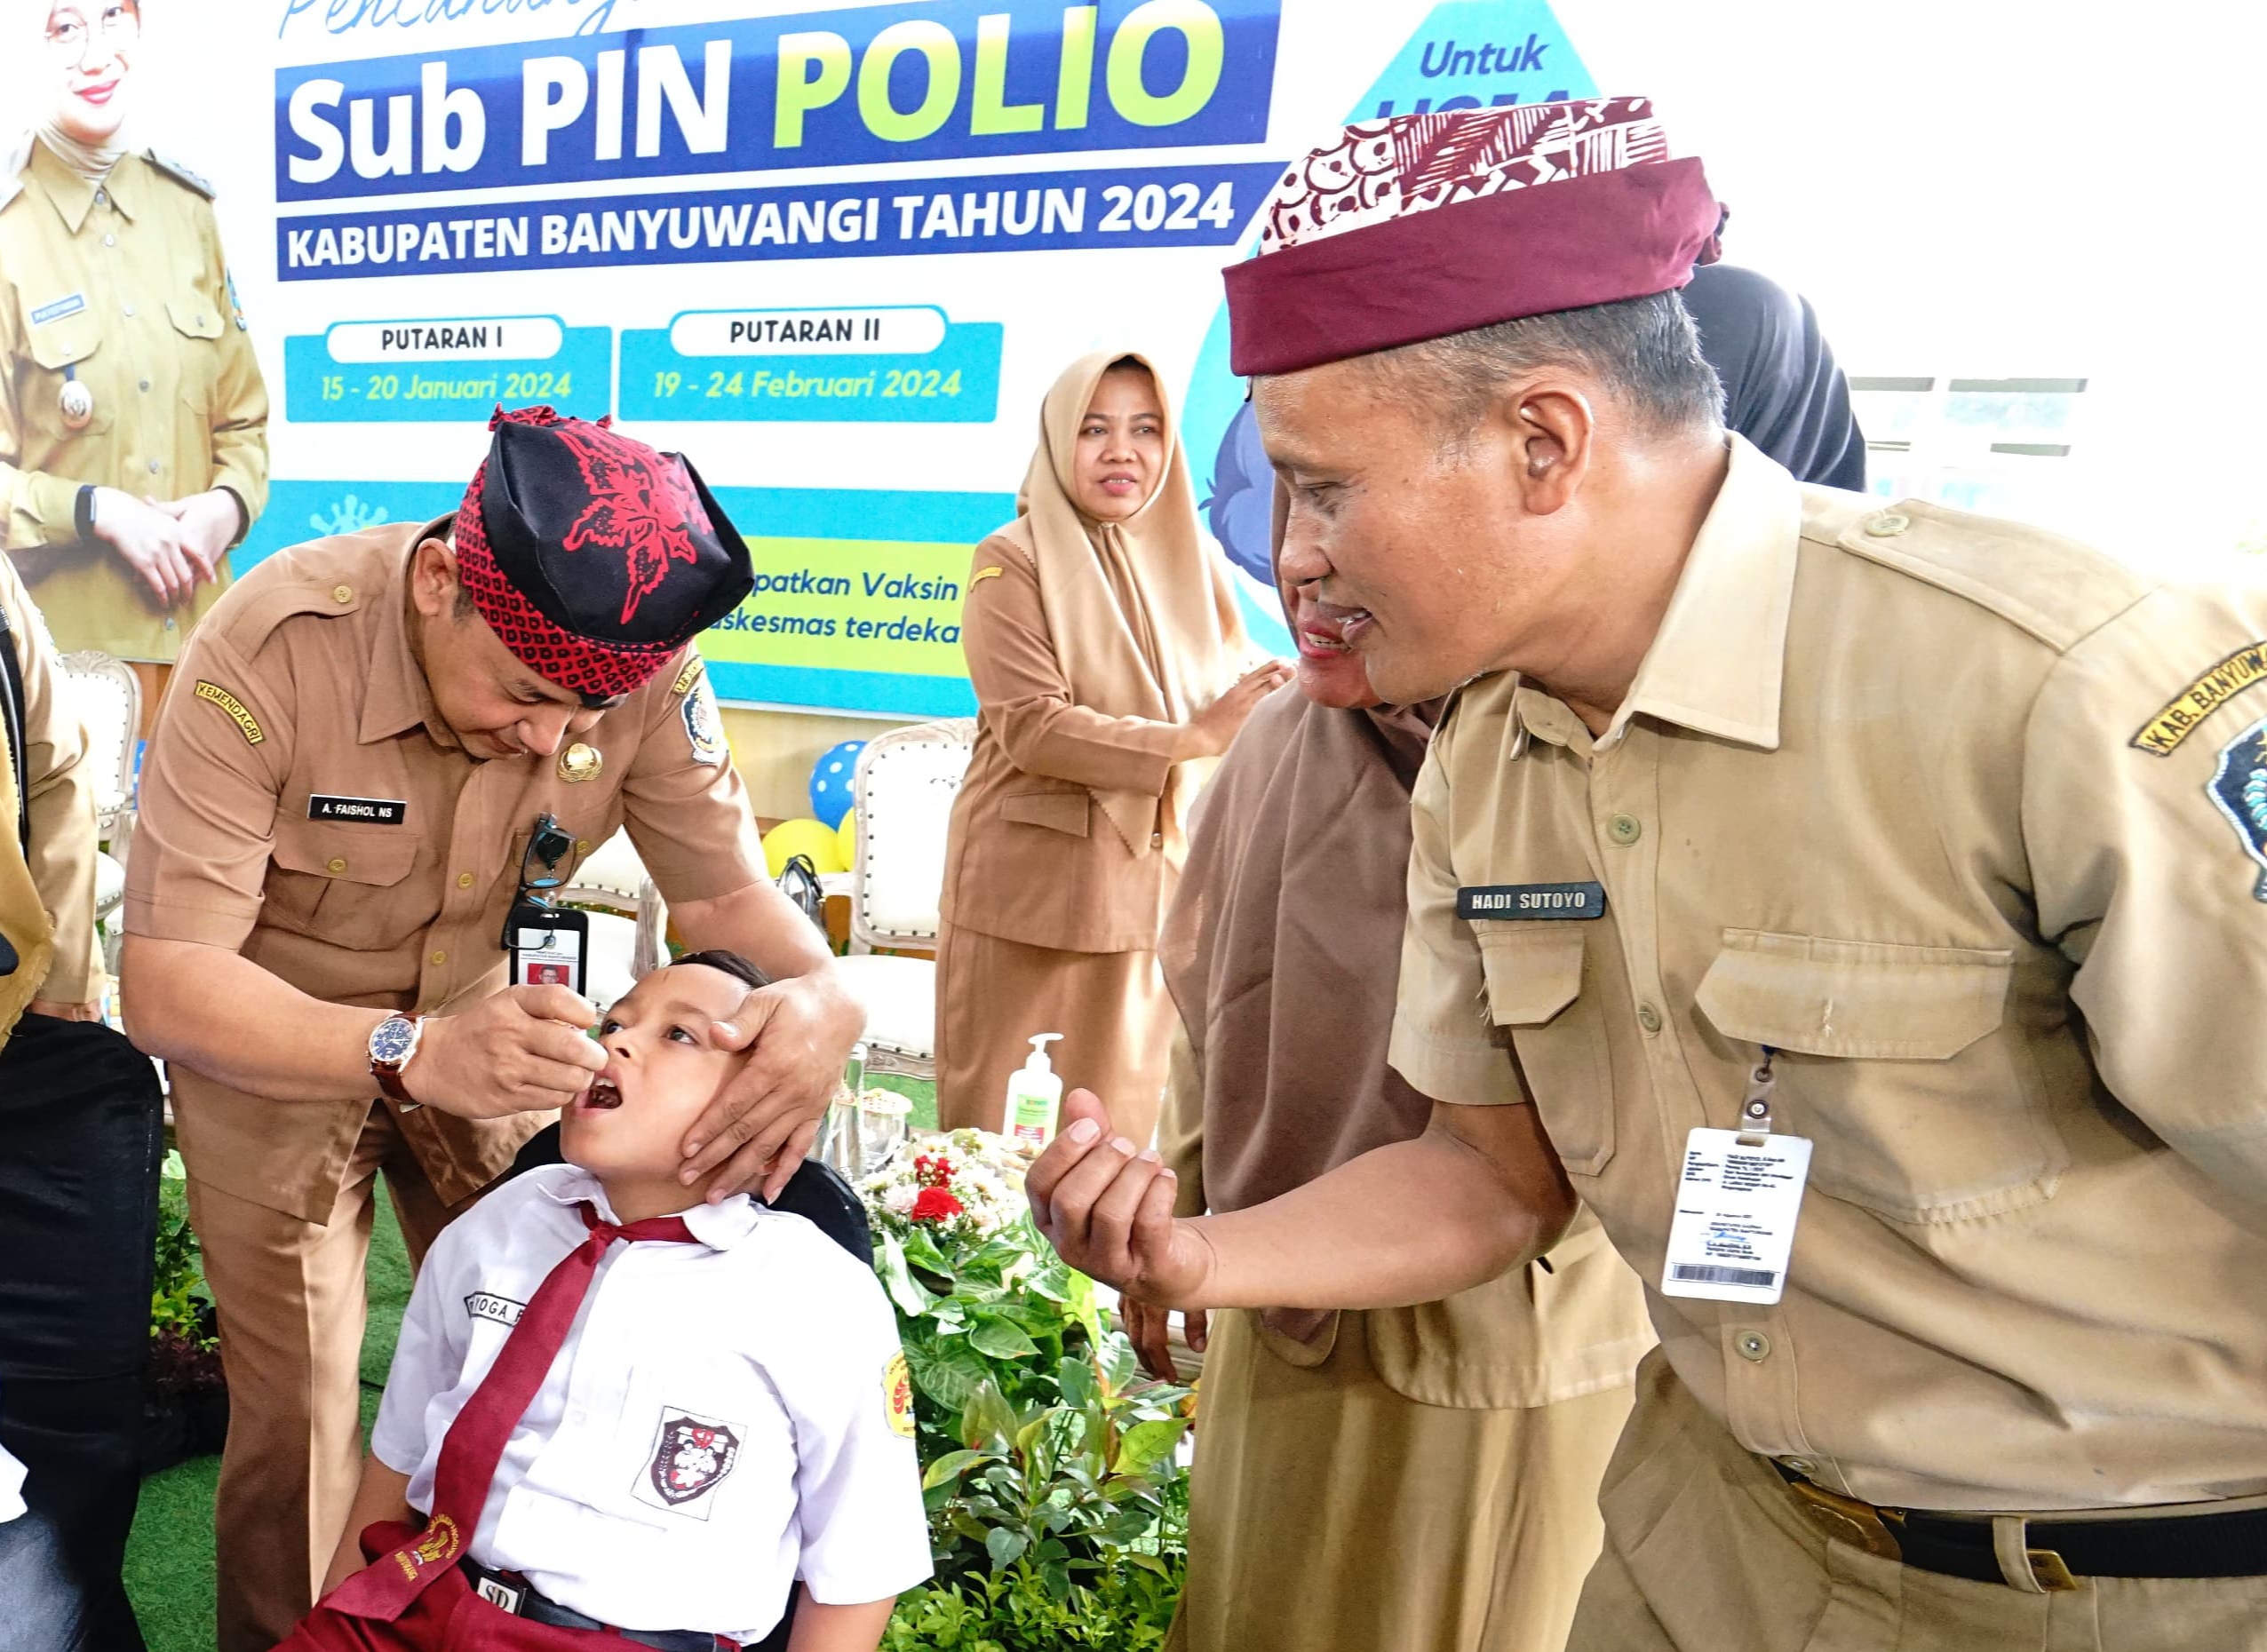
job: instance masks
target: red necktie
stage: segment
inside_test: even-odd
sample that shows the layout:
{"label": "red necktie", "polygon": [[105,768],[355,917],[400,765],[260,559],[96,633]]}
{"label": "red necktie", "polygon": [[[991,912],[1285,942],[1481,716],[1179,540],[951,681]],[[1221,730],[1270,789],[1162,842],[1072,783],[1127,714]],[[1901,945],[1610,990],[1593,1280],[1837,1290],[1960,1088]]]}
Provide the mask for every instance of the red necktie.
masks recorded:
{"label": "red necktie", "polygon": [[484,1506],[491,1481],[513,1431],[536,1395],[568,1335],[604,1252],[615,1240],[696,1242],[682,1218],[671,1216],[617,1226],[601,1221],[588,1201],[577,1206],[590,1236],[553,1267],[523,1311],[483,1380],[460,1411],[445,1437],[436,1470],[431,1513],[424,1531],[340,1584],[322,1604],[350,1616],[394,1620],[465,1553]]}

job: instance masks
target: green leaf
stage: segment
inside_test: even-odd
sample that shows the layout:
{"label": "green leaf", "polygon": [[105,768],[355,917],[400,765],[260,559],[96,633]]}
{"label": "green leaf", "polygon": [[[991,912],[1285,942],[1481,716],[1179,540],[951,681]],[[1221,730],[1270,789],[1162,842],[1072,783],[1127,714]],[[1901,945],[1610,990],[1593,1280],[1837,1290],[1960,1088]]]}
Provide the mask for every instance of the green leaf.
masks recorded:
{"label": "green leaf", "polygon": [[1147,1474],[1172,1454],[1188,1427],[1185,1418],[1139,1423],[1122,1435],[1113,1472],[1122,1474]]}
{"label": "green leaf", "polygon": [[923,1476],[922,1483],[925,1489],[938,1488],[955,1479],[971,1464],[982,1460],[986,1454],[978,1449],[962,1449],[950,1452],[937,1458],[928,1465]]}
{"label": "green leaf", "polygon": [[1057,1363],[1056,1379],[1065,1403],[1075,1409],[1084,1410],[1098,1397],[1099,1390],[1094,1370],[1085,1360],[1065,1357]]}
{"label": "green leaf", "polygon": [[954,1278],[954,1267],[928,1233],[916,1226],[906,1235],[903,1242],[905,1256],[913,1264],[948,1279]]}
{"label": "green leaf", "polygon": [[994,1529],[987,1535],[985,1545],[995,1571],[1004,1569],[1022,1555],[1028,1545],[1028,1539],[1020,1532],[1003,1527]]}
{"label": "green leaf", "polygon": [[1072,1316],[1085,1330],[1090,1347],[1100,1351],[1103,1345],[1103,1335],[1091,1279],[1074,1271],[1070,1271],[1066,1287],[1067,1305]]}
{"label": "green leaf", "polygon": [[987,1374],[973,1386],[962,1413],[960,1436],[965,1446],[980,1447],[995,1438],[1005,1443],[1013,1440],[1020,1426],[1015,1411]]}
{"label": "green leaf", "polygon": [[882,1235],[883,1253],[878,1270],[893,1301],[902,1314],[918,1319],[927,1313],[935,1299],[931,1292],[913,1277],[908,1267],[904,1248],[895,1235],[885,1231]]}
{"label": "green leaf", "polygon": [[1138,1358],[1130,1340],[1121,1335],[1113,1333],[1095,1343],[1102,1375],[1109,1390],[1113,1394],[1126,1387],[1138,1373]]}
{"label": "green leaf", "polygon": [[1024,1330],[1003,1315],[987,1313],[978,1316],[968,1339],[977,1350],[994,1358],[1011,1359],[1036,1355],[1039,1349]]}
{"label": "green leaf", "polygon": [[958,1413],[966,1406],[979,1385],[988,1379],[990,1370],[985,1361],[960,1337],[939,1338],[932,1341],[909,1337],[903,1345],[911,1375],[919,1389],[947,1411]]}

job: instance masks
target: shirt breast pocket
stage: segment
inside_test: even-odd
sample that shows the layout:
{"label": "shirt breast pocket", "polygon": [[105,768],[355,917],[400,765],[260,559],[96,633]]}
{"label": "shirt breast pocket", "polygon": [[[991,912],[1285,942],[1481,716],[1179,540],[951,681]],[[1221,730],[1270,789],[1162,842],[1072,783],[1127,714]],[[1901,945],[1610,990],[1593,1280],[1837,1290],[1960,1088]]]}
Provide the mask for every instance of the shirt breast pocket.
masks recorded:
{"label": "shirt breast pocket", "polygon": [[176,336],[175,356],[179,375],[179,395],[183,414],[209,440],[219,359],[219,343],[224,330],[224,319],[218,306],[185,284],[183,295],[166,301],[167,314]]}
{"label": "shirt breast pocket", "polygon": [[[28,353],[36,369],[21,393],[22,413],[28,425],[52,444],[87,441],[107,435],[115,421],[117,397],[110,393],[114,387],[101,377],[98,351],[101,338],[98,319],[91,309],[84,309],[74,315],[28,329]],[[63,385],[73,378],[83,382],[91,398],[92,410],[87,424],[75,430],[63,422],[62,409]]]}
{"label": "shirt breast pocket", "polygon": [[287,820],[276,824],[262,923],[354,951],[390,951],[427,925],[438,916],[438,900],[420,901],[404,886],[417,861],[419,842],[402,827],[360,826]]}
{"label": "shirt breast pocket", "polygon": [[1899,1222],[1934,1225],[2004,1212],[2050,1198],[2068,1159],[2018,1040],[2002,1033],[2013,969],[2011,951],[1857,941],[1730,929],[1697,994],[1699,1010],[1726,1039],[1779,1050],[1773,1106],[1778,1128],[1814,1141],[1811,1182],[1819,1189]]}
{"label": "shirt breast pocket", "polygon": [[1570,1174],[1597,1176],[1614,1155],[1616,1137],[1610,1053],[1583,924],[1576,922],[1509,924],[1483,921],[1475,925],[1481,947],[1489,1019],[1507,1031],[1523,1076],[1555,1149]]}

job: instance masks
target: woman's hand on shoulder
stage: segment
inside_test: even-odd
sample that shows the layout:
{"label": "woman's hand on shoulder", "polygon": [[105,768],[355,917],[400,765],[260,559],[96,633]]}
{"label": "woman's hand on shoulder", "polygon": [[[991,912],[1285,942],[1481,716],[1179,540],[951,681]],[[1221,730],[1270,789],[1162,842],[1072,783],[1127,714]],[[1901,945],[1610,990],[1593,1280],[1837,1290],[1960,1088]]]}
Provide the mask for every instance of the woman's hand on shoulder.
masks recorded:
{"label": "woman's hand on shoulder", "polygon": [[1245,722],[1261,702],[1291,679],[1293,668],[1281,661],[1269,659],[1246,673],[1184,726],[1184,750],[1179,755],[1179,759],[1217,756],[1226,751]]}

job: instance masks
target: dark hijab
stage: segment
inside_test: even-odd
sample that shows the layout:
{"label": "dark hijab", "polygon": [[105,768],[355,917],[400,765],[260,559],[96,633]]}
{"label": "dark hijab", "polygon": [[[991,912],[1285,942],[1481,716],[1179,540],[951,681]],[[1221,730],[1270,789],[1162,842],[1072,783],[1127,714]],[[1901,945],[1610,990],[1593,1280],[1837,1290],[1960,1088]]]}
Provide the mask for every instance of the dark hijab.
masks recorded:
{"label": "dark hijab", "polygon": [[1865,442],[1849,407],[1848,385],[1808,302],[1751,270],[1717,262],[1698,267],[1681,296],[1698,330],[1703,353],[1723,384],[1726,401],[1723,422],[1802,481],[1861,492],[1865,487]]}
{"label": "dark hijab", "polygon": [[[1159,942],[1159,962],[1203,1077],[1203,1187],[1213,1211],[1237,1211],[1265,1203],[1371,1149],[1422,1133],[1432,1105],[1388,1066],[1412,842],[1410,792],[1444,703],[1343,711],[1307,702],[1294,681],[1255,708],[1197,806],[1186,867]],[[1268,1308],[1262,1324],[1300,1343],[1315,1343],[1336,1318],[1330,1313]],[[1272,544],[1279,553],[1287,496],[1276,484]]]}

